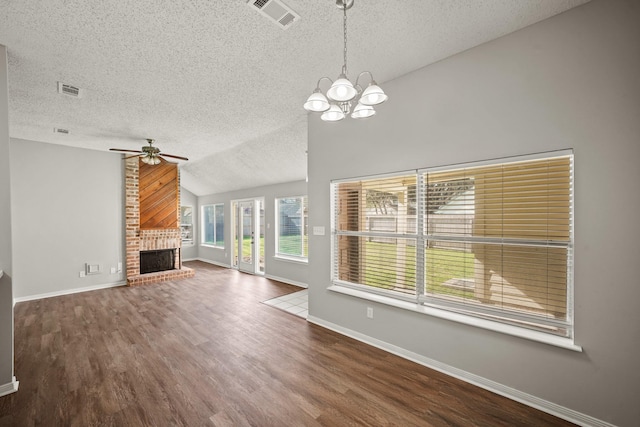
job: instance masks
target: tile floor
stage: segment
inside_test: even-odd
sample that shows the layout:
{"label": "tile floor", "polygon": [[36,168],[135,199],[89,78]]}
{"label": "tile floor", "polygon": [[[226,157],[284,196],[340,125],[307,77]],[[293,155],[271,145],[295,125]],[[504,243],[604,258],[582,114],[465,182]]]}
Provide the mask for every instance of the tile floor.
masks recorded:
{"label": "tile floor", "polygon": [[265,301],[263,303],[280,309],[295,315],[306,319],[308,315],[308,290],[305,289],[300,291],[285,295]]}

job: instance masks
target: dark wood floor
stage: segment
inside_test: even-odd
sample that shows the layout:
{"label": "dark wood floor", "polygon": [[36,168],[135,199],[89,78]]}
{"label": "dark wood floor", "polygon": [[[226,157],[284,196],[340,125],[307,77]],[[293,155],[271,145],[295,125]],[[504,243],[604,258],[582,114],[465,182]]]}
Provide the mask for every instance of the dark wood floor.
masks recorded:
{"label": "dark wood floor", "polygon": [[20,303],[15,308],[16,377],[20,382],[19,392],[0,398],[0,426],[172,426],[360,426],[563,426],[572,424],[309,323],[303,319],[259,302],[300,289],[295,287],[199,262],[187,263],[197,271],[196,278],[134,288],[115,288]]}

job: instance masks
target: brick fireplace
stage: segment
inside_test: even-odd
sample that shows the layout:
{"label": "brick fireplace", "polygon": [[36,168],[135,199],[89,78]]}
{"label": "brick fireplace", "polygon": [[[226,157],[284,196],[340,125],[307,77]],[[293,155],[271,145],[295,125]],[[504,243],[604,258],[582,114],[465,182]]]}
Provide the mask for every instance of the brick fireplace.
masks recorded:
{"label": "brick fireplace", "polygon": [[[148,165],[140,161],[138,157],[125,159],[125,207],[126,275],[128,287],[190,277],[196,275],[193,270],[182,265],[181,252],[181,235],[179,225],[179,173],[176,165],[163,160],[159,165]],[[142,274],[140,272],[140,251],[158,251],[167,249],[173,250],[174,263],[171,269]]]}

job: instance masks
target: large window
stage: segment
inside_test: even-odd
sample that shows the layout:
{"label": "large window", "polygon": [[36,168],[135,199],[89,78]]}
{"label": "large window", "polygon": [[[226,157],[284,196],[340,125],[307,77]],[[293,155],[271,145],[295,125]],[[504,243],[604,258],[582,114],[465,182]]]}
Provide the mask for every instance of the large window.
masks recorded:
{"label": "large window", "polygon": [[201,241],[203,245],[219,247],[224,247],[224,204],[215,204],[213,205],[206,205],[202,206],[202,237]]}
{"label": "large window", "polygon": [[571,297],[572,293],[572,230],[573,184],[572,153],[564,152],[450,167],[426,169],[395,175],[332,182],[334,201],[333,282],[337,284],[449,311],[567,337],[572,335]]}
{"label": "large window", "polygon": [[277,230],[276,237],[276,255],[284,257],[292,257],[304,259],[308,258],[308,228],[307,223],[308,213],[306,196],[280,198],[276,199]]}

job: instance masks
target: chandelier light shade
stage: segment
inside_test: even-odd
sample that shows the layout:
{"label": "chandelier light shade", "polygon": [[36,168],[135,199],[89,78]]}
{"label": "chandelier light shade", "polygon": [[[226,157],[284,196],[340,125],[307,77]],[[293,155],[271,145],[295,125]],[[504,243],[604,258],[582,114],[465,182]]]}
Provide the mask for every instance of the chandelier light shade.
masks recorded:
{"label": "chandelier light shade", "polygon": [[376,112],[372,106],[363,104],[361,100],[360,104],[359,102],[351,115],[352,118],[357,118],[355,119],[371,117],[376,114]]}
{"label": "chandelier light shade", "polygon": [[332,104],[330,108],[320,116],[323,121],[328,121],[332,122],[337,121],[344,119],[345,115],[345,114],[339,106],[335,104]]}
{"label": "chandelier light shade", "polygon": [[333,101],[342,102],[347,102],[352,100],[356,96],[358,92],[351,82],[347,78],[345,74],[341,74],[339,78],[332,84],[330,88],[327,92],[327,97]]}
{"label": "chandelier light shade", "polygon": [[[341,73],[335,81],[327,77],[323,77],[319,79],[315,89],[304,104],[304,109],[311,112],[322,113],[321,119],[325,121],[339,121],[349,115],[355,119],[369,118],[377,113],[373,107],[386,101],[388,97],[374,80],[372,74],[368,71],[361,72],[356,79],[355,84],[350,81],[347,76],[347,10],[353,6],[354,0],[336,0],[337,7],[343,10],[344,48],[344,61]],[[359,84],[360,78],[364,75],[368,75],[370,79],[369,85],[364,89]],[[324,79],[332,83],[325,95],[320,88],[320,84]],[[353,104],[355,108],[351,111]]]}
{"label": "chandelier light shade", "polygon": [[370,84],[364,91],[360,99],[360,103],[366,105],[371,106],[380,104],[387,100],[388,96],[384,92],[377,84],[373,79]]}
{"label": "chandelier light shade", "polygon": [[304,105],[304,107],[307,111],[316,112],[323,112],[327,111],[330,107],[329,101],[327,99],[325,95],[321,93],[320,89],[318,88],[311,94]]}

